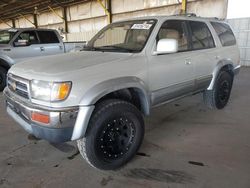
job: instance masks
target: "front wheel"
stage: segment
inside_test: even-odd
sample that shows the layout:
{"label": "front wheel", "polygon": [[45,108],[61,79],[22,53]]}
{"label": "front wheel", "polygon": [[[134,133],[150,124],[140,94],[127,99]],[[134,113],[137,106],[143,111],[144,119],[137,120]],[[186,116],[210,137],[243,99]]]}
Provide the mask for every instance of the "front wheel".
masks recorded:
{"label": "front wheel", "polygon": [[230,73],[225,71],[221,71],[218,76],[213,90],[206,90],[203,95],[205,103],[207,106],[213,109],[215,108],[219,109],[223,109],[227,104],[229,100],[231,92],[233,81],[233,77]]}
{"label": "front wheel", "polygon": [[86,137],[77,141],[78,147],[81,154],[90,165],[96,168],[104,170],[114,170],[124,165],[134,157],[140,146],[142,142],[144,135],[144,123],[143,118],[139,110],[133,105],[125,101],[117,100],[107,100],[97,105],[95,110],[91,118],[87,132]]}

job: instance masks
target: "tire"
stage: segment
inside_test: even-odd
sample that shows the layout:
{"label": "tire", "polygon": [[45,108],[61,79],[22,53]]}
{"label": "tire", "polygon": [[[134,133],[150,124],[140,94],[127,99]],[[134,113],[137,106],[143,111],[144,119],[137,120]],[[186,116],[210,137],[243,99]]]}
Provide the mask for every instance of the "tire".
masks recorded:
{"label": "tire", "polygon": [[77,141],[78,148],[83,158],[92,166],[98,169],[103,170],[115,170],[123,166],[135,156],[142,142],[144,135],[144,123],[143,118],[139,110],[133,105],[125,101],[118,100],[114,99],[110,100],[107,100],[97,105],[95,110],[91,118],[86,134],[84,138]]}
{"label": "tire", "polygon": [[223,109],[227,104],[229,100],[232,88],[233,82],[233,77],[229,72],[225,71],[221,71],[218,76],[213,90],[206,90],[203,95],[204,101],[207,106],[212,109]]}
{"label": "tire", "polygon": [[0,91],[3,91],[6,85],[7,74],[7,70],[2,67],[0,67]]}

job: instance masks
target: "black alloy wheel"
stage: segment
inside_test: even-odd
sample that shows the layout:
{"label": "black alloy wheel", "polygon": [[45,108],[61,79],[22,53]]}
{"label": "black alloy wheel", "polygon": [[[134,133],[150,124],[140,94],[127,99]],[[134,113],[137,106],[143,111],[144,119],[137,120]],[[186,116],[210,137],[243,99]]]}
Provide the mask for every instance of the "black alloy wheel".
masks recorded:
{"label": "black alloy wheel", "polygon": [[135,127],[132,121],[126,117],[117,117],[107,122],[109,123],[107,123],[100,132],[98,141],[96,146],[99,150],[100,154],[104,156],[102,157],[107,160],[112,160],[121,158],[125,154],[127,153],[134,141],[135,133]]}

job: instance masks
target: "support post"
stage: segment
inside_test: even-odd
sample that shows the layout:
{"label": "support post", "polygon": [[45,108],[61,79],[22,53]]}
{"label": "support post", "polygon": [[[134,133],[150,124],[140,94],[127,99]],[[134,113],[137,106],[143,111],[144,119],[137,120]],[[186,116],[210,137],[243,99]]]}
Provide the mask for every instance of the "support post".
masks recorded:
{"label": "support post", "polygon": [[65,32],[68,33],[69,32],[68,28],[68,24],[67,11],[67,7],[63,7],[63,19],[64,17],[63,21],[64,19],[64,24]]}
{"label": "support post", "polygon": [[33,14],[34,20],[35,29],[36,28],[38,28],[38,23],[37,14]]}
{"label": "support post", "polygon": [[112,23],[112,1],[111,0],[107,0],[107,9],[109,13],[109,17],[108,20],[109,18],[109,23]]}
{"label": "support post", "polygon": [[12,27],[15,28],[16,28],[15,19],[12,19]]}
{"label": "support post", "polygon": [[182,0],[182,3],[181,14],[186,14],[187,12],[187,0]]}

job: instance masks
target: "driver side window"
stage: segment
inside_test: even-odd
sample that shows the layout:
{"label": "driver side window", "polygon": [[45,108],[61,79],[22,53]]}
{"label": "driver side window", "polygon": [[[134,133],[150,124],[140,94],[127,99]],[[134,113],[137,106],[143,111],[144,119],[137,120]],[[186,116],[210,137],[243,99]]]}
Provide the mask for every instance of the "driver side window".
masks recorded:
{"label": "driver side window", "polygon": [[185,21],[181,20],[168,20],[162,25],[159,32],[157,36],[157,42],[162,39],[173,39],[177,40],[178,44],[178,52],[181,52],[189,50],[188,41],[188,36],[186,30],[186,26]]}
{"label": "driver side window", "polygon": [[15,42],[18,42],[20,40],[24,40],[28,42],[28,44],[38,44],[39,42],[35,31],[25,31],[21,33],[17,38]]}

